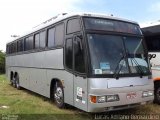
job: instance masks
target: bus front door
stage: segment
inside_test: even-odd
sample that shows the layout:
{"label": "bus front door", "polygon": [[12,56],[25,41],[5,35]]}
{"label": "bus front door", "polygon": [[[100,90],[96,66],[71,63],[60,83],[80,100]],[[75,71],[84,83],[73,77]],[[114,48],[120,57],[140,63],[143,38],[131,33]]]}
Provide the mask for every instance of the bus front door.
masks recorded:
{"label": "bus front door", "polygon": [[74,55],[73,60],[74,66],[73,64],[74,68],[74,99],[75,107],[79,108],[86,111],[87,109],[87,80],[85,76],[85,68],[84,51],[83,46],[80,38],[78,37],[74,37],[73,40],[74,50],[73,50]]}

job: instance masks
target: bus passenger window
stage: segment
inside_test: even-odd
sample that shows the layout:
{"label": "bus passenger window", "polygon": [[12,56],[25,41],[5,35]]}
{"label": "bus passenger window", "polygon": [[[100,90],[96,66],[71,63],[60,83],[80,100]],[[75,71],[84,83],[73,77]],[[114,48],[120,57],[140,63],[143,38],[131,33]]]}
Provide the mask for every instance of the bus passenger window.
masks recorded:
{"label": "bus passenger window", "polygon": [[67,26],[67,34],[68,34],[80,31],[80,20],[76,18],[77,19],[72,19],[68,21]]}
{"label": "bus passenger window", "polygon": [[35,37],[35,49],[38,49],[39,47],[39,34],[36,34]]}
{"label": "bus passenger window", "polygon": [[25,51],[33,49],[33,36],[31,36],[27,38],[25,40]]}
{"label": "bus passenger window", "polygon": [[29,38],[25,38],[25,51],[29,50]]}
{"label": "bus passenger window", "polygon": [[63,24],[58,24],[60,25],[56,26],[55,31],[56,29],[55,34],[55,44],[56,46],[60,46],[63,45],[64,37],[64,24],[62,23]]}
{"label": "bus passenger window", "polygon": [[55,30],[55,28],[52,28],[48,30],[48,47],[50,48],[54,47],[55,41],[55,37],[54,39],[55,34],[54,36]]}
{"label": "bus passenger window", "polygon": [[44,31],[40,33],[40,45],[39,43],[40,48],[45,48],[46,44],[45,35],[46,35],[45,31]]}
{"label": "bus passenger window", "polygon": [[33,36],[31,36],[27,39],[29,39],[29,50],[32,50],[33,48]]}
{"label": "bus passenger window", "polygon": [[24,51],[23,50],[23,39],[21,40],[19,40],[17,44],[18,44],[18,52]]}
{"label": "bus passenger window", "polygon": [[17,51],[17,42],[14,42],[14,53],[18,52]]}
{"label": "bus passenger window", "polygon": [[73,49],[72,45],[73,47],[72,39],[68,39],[66,40],[65,51],[65,63],[67,68],[72,69],[73,63]]}

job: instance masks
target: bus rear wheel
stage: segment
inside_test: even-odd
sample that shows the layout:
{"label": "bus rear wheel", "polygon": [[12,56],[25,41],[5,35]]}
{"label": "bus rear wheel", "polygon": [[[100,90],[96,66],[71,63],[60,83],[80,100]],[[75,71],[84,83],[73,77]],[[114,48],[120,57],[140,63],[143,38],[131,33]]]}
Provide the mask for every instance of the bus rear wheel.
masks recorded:
{"label": "bus rear wheel", "polygon": [[11,72],[10,75],[10,85],[13,86],[13,81],[14,77],[13,76],[13,72]]}
{"label": "bus rear wheel", "polygon": [[16,79],[17,78],[13,77],[12,84],[15,89],[16,87]]}
{"label": "bus rear wheel", "polygon": [[64,108],[64,104],[65,106],[64,101],[64,92],[62,84],[60,82],[56,82],[54,88],[54,99],[56,106],[60,108]]}
{"label": "bus rear wheel", "polygon": [[15,84],[17,89],[20,90],[21,88],[19,82],[19,78],[18,73],[15,78]]}
{"label": "bus rear wheel", "polygon": [[160,105],[160,84],[157,88],[156,86],[155,93],[155,102]]}

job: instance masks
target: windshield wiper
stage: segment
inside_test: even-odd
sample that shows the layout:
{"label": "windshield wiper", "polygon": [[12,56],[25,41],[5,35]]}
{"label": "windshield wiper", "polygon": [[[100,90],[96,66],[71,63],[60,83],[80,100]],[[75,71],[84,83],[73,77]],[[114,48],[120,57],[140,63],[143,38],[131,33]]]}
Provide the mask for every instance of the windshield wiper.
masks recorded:
{"label": "windshield wiper", "polygon": [[[138,73],[140,74],[140,78],[142,78],[144,74],[144,73],[141,67],[138,63],[136,59],[134,58],[135,57],[131,58],[131,63],[133,60],[136,65],[139,71]],[[136,68],[136,70],[137,70],[137,69]]]}
{"label": "windshield wiper", "polygon": [[119,79],[119,73],[121,70],[123,66],[121,65],[120,69],[119,66],[119,65],[122,60],[127,56],[123,54],[122,54],[122,56],[118,62],[117,67],[116,65],[115,71],[113,77],[116,77],[114,78]]}
{"label": "windshield wiper", "polygon": [[136,65],[139,71],[139,73],[137,70],[136,68],[136,70],[139,74],[140,76],[140,78],[142,78],[144,74],[144,73],[141,67],[138,63],[136,59],[135,59],[133,55],[133,57],[128,53],[128,49],[127,48],[126,53],[129,59],[129,56],[133,66],[133,62],[132,62],[133,60]]}
{"label": "windshield wiper", "polygon": [[[119,65],[120,63],[126,56],[128,58],[129,55],[128,54],[124,55],[123,53],[123,55],[118,62],[117,67],[116,65],[115,71],[113,76],[117,79],[119,79],[119,73],[121,70],[123,66],[122,64],[119,69]],[[131,59],[132,64],[134,62],[136,65],[139,71],[138,73],[139,73],[141,79],[143,77],[144,73],[141,67],[138,63],[136,59],[134,57],[132,58]],[[124,60],[124,62],[125,62],[125,61]],[[133,62],[132,63],[132,61],[133,61]],[[136,70],[137,70],[137,69],[136,68]]]}

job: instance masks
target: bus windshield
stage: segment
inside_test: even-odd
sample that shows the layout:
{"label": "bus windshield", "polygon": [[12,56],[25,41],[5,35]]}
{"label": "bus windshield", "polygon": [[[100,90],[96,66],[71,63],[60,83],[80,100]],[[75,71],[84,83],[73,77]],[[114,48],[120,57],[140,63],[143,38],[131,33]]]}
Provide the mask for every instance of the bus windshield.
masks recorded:
{"label": "bus windshield", "polygon": [[142,39],[141,38],[125,36],[121,36],[97,34],[87,34],[91,59],[91,63],[92,71],[93,74],[114,74],[118,67],[119,73],[120,74],[140,73],[147,74],[145,73],[149,73],[149,70],[147,58],[147,54],[145,54],[144,48],[142,43]]}

